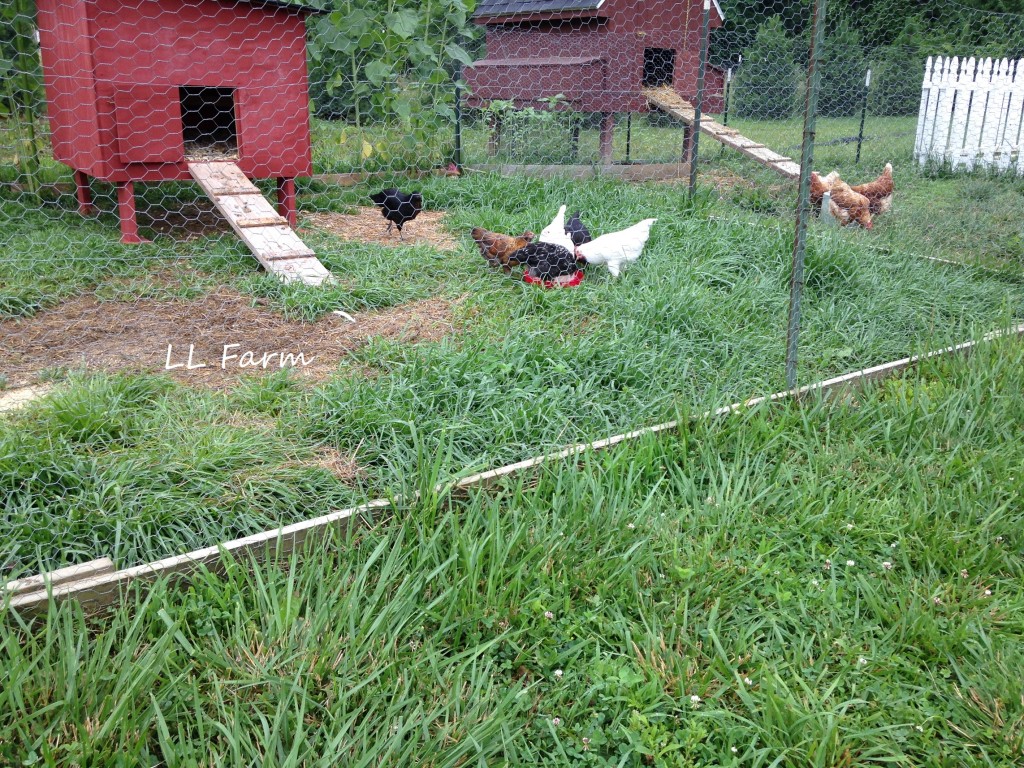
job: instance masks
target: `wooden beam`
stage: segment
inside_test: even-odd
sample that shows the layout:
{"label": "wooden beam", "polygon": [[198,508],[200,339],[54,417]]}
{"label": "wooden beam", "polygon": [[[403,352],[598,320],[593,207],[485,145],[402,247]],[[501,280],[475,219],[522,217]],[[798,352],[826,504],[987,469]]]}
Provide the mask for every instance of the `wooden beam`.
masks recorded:
{"label": "wooden beam", "polygon": [[126,589],[136,584],[151,582],[163,577],[184,578],[202,568],[220,571],[228,557],[266,556],[275,557],[287,556],[306,542],[335,529],[344,529],[358,521],[362,515],[373,510],[389,508],[392,503],[387,500],[375,500],[362,505],[198,550],[115,572],[53,585],[51,589],[16,595],[10,598],[9,607],[20,614],[31,616],[45,609],[52,593],[53,600],[59,602],[69,599],[76,599],[88,613],[98,611],[119,600]]}
{"label": "wooden beam", "polygon": [[47,588],[62,585],[92,577],[111,573],[115,570],[113,561],[106,556],[86,563],[70,566],[46,573],[8,582],[5,587],[8,594],[15,595],[24,595],[37,592],[45,593]]}
{"label": "wooden beam", "polygon": [[584,179],[599,176],[635,181],[686,178],[689,174],[689,165],[685,163],[652,163],[648,164],[636,163],[637,164],[589,165],[552,165],[530,164],[525,165],[503,164],[486,164],[467,166],[469,172],[492,172],[504,175],[524,175],[545,178],[561,176],[574,179]]}

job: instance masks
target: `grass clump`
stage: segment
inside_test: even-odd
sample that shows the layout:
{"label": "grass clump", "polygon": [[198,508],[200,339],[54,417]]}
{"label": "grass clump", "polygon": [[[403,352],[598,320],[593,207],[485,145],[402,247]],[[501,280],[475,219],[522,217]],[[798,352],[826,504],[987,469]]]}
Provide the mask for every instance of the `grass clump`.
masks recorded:
{"label": "grass clump", "polygon": [[274,419],[240,416],[230,405],[247,405],[270,414],[274,411],[274,389],[283,390],[279,379],[237,393],[229,406],[216,395],[192,394],[175,387],[168,379],[144,376],[72,376],[55,395],[0,423],[0,514],[11,537],[0,568],[10,578],[26,571],[47,570],[108,555],[120,568],[223,541],[324,512],[358,499],[358,492],[322,466],[315,448],[273,432]]}

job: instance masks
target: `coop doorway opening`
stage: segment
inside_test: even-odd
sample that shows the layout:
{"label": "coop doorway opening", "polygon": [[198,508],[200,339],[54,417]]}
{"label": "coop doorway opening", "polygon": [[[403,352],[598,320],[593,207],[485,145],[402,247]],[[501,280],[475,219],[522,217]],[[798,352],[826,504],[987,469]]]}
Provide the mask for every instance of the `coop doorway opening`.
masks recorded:
{"label": "coop doorway opening", "polygon": [[188,159],[238,159],[235,88],[226,87],[184,86],[179,88],[185,153]]}
{"label": "coop doorway opening", "polygon": [[644,53],[644,61],[643,84],[646,87],[671,86],[674,78],[675,50],[663,48],[645,48]]}

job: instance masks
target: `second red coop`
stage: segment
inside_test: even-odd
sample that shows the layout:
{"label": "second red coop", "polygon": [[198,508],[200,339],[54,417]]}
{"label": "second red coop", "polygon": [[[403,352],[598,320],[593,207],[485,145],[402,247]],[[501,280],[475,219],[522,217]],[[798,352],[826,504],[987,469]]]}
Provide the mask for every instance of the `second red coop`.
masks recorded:
{"label": "second red coop", "polygon": [[[519,107],[544,107],[544,100],[563,94],[565,108],[602,113],[601,160],[610,164],[615,113],[648,112],[650,108],[643,89],[668,86],[690,102],[697,98],[698,70],[704,0],[479,0],[472,19],[486,28],[486,56],[465,70],[464,77],[469,90],[468,107],[485,107],[493,100],[512,101]],[[723,108],[724,74],[719,68],[706,67],[704,112],[717,112]],[[712,0],[709,12],[709,29],[720,27],[725,19],[717,0]]]}

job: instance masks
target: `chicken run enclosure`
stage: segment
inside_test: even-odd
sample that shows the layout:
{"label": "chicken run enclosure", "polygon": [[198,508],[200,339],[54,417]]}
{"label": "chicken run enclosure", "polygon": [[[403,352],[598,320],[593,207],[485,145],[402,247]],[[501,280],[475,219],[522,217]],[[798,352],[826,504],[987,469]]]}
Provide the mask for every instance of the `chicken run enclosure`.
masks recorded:
{"label": "chicken run enclosure", "polygon": [[[1024,20],[997,2],[790,2],[587,0],[284,1],[258,0],[11,0],[0,9],[0,504],[5,531],[0,570],[5,582],[73,566],[105,570],[130,568],[417,488],[415,474],[432,466],[439,482],[787,387],[787,343],[799,329],[799,383],[805,384],[1009,327],[1024,314],[1022,95]],[[956,103],[987,106],[950,115],[1000,114],[997,168],[965,166],[919,148],[937,56],[965,61]],[[549,226],[561,205],[595,243],[562,245],[563,228]],[[525,255],[551,252],[567,262],[538,272]],[[405,205],[401,221],[371,195]],[[942,136],[948,150],[971,131],[954,129]],[[889,165],[892,185],[868,199]]]}

